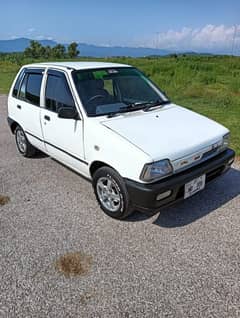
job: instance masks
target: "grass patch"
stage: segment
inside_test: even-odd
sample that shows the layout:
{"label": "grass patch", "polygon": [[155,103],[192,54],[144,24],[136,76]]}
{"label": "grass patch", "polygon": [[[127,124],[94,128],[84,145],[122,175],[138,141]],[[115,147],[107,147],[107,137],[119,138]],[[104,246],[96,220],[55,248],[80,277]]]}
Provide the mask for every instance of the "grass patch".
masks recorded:
{"label": "grass patch", "polygon": [[[126,57],[118,58],[104,58],[100,59],[92,58],[81,58],[75,59],[75,61],[96,60],[101,61],[123,63],[132,65],[140,69],[147,75],[164,91],[165,91],[172,101],[202,114],[221,123],[225,126],[230,129],[232,137],[232,147],[240,157],[240,57],[222,56],[185,56],[171,57],[149,58],[130,58]],[[0,93],[7,93],[13,79],[20,67],[22,65],[34,62],[43,62],[43,60],[35,60],[19,57],[14,59],[14,55],[6,60],[0,60]]]}
{"label": "grass patch", "polygon": [[62,273],[67,277],[74,276],[83,275],[88,273],[91,267],[92,261],[92,257],[83,253],[77,252],[72,252],[74,253],[69,253],[62,256],[57,260],[55,266],[58,271]]}
{"label": "grass patch", "polygon": [[0,206],[2,206],[6,204],[10,201],[10,198],[8,196],[0,195]]}

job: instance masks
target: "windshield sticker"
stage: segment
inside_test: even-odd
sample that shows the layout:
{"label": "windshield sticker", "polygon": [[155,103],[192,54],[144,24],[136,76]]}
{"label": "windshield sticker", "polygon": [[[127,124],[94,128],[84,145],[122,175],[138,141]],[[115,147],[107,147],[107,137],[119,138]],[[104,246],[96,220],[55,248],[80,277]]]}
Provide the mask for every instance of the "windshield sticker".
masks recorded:
{"label": "windshield sticker", "polygon": [[105,71],[107,70],[98,70],[100,71],[95,71],[94,74],[94,78],[97,79],[101,79],[105,76],[109,74]]}
{"label": "windshield sticker", "polygon": [[114,69],[108,69],[108,73],[110,74],[114,74],[118,73],[118,70]]}

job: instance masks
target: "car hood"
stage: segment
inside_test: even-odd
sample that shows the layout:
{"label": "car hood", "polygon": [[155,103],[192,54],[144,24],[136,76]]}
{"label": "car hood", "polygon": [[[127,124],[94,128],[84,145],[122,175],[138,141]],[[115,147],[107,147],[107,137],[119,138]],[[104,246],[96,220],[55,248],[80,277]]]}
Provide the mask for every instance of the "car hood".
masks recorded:
{"label": "car hood", "polygon": [[162,108],[153,110],[146,112],[140,111],[122,114],[121,116],[110,118],[101,122],[105,126],[123,137],[149,155],[153,160],[168,159],[172,161],[183,157],[189,154],[193,154],[201,149],[217,142],[221,139],[224,134],[228,133],[227,129],[221,125],[201,115],[174,104],[170,104]]}

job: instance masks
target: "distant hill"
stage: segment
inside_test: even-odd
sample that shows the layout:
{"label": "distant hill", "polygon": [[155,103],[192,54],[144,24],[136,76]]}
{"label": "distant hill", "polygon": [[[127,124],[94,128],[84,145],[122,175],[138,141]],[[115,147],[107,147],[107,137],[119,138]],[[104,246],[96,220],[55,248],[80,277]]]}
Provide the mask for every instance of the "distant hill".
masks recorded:
{"label": "distant hill", "polygon": [[138,57],[142,57],[152,55],[167,55],[171,53],[170,51],[166,50],[156,49],[152,48],[136,47],[132,47],[110,46],[99,46],[82,43],[79,43],[78,47],[82,56],[104,57],[109,56],[123,56]]}
{"label": "distant hill", "polygon": [[[0,52],[5,53],[17,52],[21,52],[25,50],[29,45],[31,40],[26,38],[16,38],[18,39],[6,40],[0,40]],[[50,45],[48,46],[53,46],[57,44],[56,42],[49,40],[39,40],[40,43],[45,46]]]}
{"label": "distant hill", "polygon": [[[144,47],[133,47],[111,46],[99,46],[90,44],[82,43],[78,43],[78,47],[81,56],[98,57],[116,57],[120,56],[137,57],[146,57],[144,56],[152,57],[163,56],[173,54],[175,53],[189,55],[195,55],[199,54],[204,55],[212,55],[209,53],[199,53],[190,51],[188,52],[183,51],[179,52],[161,49],[150,48]],[[25,38],[16,38],[18,39],[4,40],[0,40],[0,53],[22,52],[29,46],[31,39]],[[48,46],[52,47],[58,44],[56,41],[50,40],[37,40],[44,46],[50,45]],[[67,48],[67,44],[62,44],[65,45]]]}
{"label": "distant hill", "polygon": [[[78,47],[81,56],[97,57],[120,56],[141,57],[153,55],[167,55],[172,53],[171,51],[151,48],[135,47],[108,46],[100,46],[82,43],[79,43]],[[16,38],[18,39],[6,40],[0,40],[0,52],[4,53],[17,52],[21,52],[25,50],[25,48],[29,46],[31,40],[26,38]],[[45,46],[48,45],[52,47],[59,43],[51,40],[39,40],[40,43]]]}

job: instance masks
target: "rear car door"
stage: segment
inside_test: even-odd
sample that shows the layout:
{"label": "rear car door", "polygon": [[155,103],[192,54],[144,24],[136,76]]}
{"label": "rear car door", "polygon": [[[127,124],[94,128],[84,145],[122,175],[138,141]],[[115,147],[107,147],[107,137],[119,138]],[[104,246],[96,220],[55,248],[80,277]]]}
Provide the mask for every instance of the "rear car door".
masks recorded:
{"label": "rear car door", "polygon": [[21,75],[21,80],[18,84],[18,89],[13,91],[13,101],[16,115],[14,119],[16,120],[23,129],[30,143],[36,147],[40,149],[44,150],[43,136],[42,131],[40,120],[40,102],[41,86],[43,77],[44,69],[34,68],[32,69],[25,69]]}
{"label": "rear car door", "polygon": [[66,74],[62,71],[48,69],[45,87],[44,100],[45,107],[41,111],[41,120],[45,144],[47,152],[52,156],[70,166],[74,169],[84,174],[86,170],[87,164],[84,158],[83,135],[83,122],[81,118],[77,119],[58,118],[58,111],[62,106],[67,107],[75,107],[77,112],[76,106]]}

